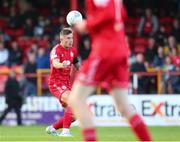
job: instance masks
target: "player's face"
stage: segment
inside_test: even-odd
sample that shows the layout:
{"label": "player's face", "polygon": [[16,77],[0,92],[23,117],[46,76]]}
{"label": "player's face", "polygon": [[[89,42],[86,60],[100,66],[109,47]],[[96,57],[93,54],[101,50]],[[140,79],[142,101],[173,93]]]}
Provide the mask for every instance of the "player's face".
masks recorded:
{"label": "player's face", "polygon": [[73,45],[73,34],[68,34],[70,35],[64,35],[61,40],[62,45],[67,48],[74,46]]}

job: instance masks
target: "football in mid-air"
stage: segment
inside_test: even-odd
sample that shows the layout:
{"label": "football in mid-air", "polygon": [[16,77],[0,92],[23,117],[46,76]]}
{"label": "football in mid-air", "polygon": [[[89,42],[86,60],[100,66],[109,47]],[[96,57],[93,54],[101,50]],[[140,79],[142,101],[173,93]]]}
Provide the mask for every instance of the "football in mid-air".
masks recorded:
{"label": "football in mid-air", "polygon": [[74,10],[72,11],[71,11],[67,14],[66,19],[67,22],[69,26],[72,26],[78,22],[82,21],[83,17],[82,19],[82,14],[78,11]]}

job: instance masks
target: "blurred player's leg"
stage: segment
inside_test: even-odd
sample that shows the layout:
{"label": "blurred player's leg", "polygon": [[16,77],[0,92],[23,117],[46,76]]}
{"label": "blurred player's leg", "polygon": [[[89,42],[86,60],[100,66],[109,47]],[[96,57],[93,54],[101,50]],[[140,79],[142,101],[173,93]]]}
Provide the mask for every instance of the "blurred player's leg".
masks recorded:
{"label": "blurred player's leg", "polygon": [[84,138],[85,141],[96,141],[96,131],[93,122],[92,116],[87,106],[86,101],[87,97],[94,91],[94,87],[86,86],[82,85],[80,82],[76,81],[74,84],[71,94],[69,97],[69,103],[76,117],[79,121],[80,122],[80,126],[82,129],[82,131]]}
{"label": "blurred player's leg", "polygon": [[131,109],[129,104],[128,101],[127,95],[128,93],[128,89],[123,88],[119,89],[121,88],[116,88],[114,89],[113,90],[112,94],[114,98],[114,99],[119,111],[128,119],[132,129],[136,135],[139,139],[139,140],[144,141],[151,141],[151,137],[147,128],[147,127],[140,116],[133,110]]}

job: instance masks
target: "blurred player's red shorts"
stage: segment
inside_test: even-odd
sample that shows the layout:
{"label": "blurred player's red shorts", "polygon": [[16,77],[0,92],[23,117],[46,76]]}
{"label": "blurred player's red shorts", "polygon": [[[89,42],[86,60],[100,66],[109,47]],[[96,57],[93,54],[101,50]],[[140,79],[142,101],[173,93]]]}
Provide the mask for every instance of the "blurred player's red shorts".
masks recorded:
{"label": "blurred player's red shorts", "polygon": [[103,82],[106,81],[104,82],[108,83],[109,87],[116,87],[127,88],[129,84],[128,62],[128,56],[120,57],[113,57],[113,55],[109,58],[103,58],[99,57],[91,56],[85,61],[81,67],[81,69],[77,77],[78,80],[87,85],[91,85],[93,86],[98,85]]}
{"label": "blurred player's red shorts", "polygon": [[68,83],[61,83],[55,84],[56,83],[49,85],[50,92],[59,100],[60,100],[61,105],[64,107],[68,106],[67,105],[65,102],[61,101],[61,95],[66,91],[70,91],[71,89],[71,85]]}

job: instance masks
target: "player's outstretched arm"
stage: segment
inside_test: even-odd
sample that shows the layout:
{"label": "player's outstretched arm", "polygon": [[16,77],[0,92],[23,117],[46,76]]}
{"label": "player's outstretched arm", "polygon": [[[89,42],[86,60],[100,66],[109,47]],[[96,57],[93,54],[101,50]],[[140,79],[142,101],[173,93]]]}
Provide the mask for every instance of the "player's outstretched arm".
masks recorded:
{"label": "player's outstretched arm", "polygon": [[58,60],[60,59],[53,59],[52,61],[53,67],[58,69],[62,68],[66,68],[68,66],[68,62],[67,61],[63,61],[62,63]]}

